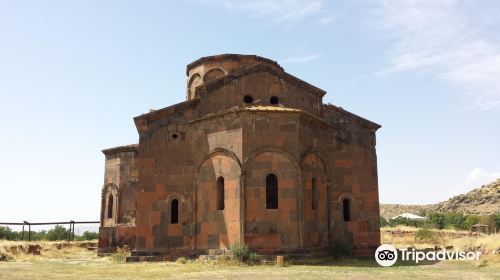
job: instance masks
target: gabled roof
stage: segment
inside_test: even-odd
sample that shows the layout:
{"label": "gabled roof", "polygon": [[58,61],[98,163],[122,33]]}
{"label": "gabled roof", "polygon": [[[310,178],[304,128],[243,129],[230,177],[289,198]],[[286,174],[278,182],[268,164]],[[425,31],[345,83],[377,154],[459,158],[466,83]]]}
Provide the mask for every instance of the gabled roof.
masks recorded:
{"label": "gabled roof", "polygon": [[156,110],[151,110],[150,112],[134,117],[134,121],[141,119],[151,120],[158,119],[162,117],[170,114],[177,111],[181,111],[187,108],[193,107],[194,106],[198,104],[199,100],[199,99],[195,98],[190,100],[184,101],[170,106]]}
{"label": "gabled roof", "polygon": [[207,114],[198,119],[189,122],[193,123],[204,120],[222,116],[233,113],[240,112],[268,112],[287,113],[291,113],[300,114],[302,119],[303,118],[316,121],[322,124],[322,126],[328,126],[332,125],[325,120],[305,111],[300,109],[286,107],[274,106],[262,106],[256,105],[258,106],[239,106],[231,108],[221,111]]}
{"label": "gabled roof", "polygon": [[247,75],[260,72],[266,72],[285,80],[314,94],[323,97],[326,93],[326,91],[316,87],[294,76],[283,71],[279,71],[271,66],[261,63],[246,67],[201,85],[196,88],[196,94],[202,94],[210,92],[234,80]]}
{"label": "gabled roof", "polygon": [[324,108],[332,110],[334,113],[338,113],[343,114],[358,120],[359,121],[366,124],[367,125],[372,129],[377,130],[382,127],[382,126],[376,123],[348,111],[340,107],[330,104],[323,104]]}

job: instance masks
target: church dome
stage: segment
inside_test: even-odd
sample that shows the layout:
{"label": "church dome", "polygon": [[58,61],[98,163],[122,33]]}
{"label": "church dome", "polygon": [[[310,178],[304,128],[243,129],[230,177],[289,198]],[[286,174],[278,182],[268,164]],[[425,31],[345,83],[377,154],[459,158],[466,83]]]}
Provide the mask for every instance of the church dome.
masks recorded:
{"label": "church dome", "polygon": [[283,71],[283,68],[275,61],[255,55],[227,54],[220,54],[222,55],[207,56],[199,59],[187,65],[186,73],[188,77],[187,92],[187,99],[189,100],[195,98],[195,88],[205,83],[226,75],[239,69],[253,65],[263,63],[271,66]]}

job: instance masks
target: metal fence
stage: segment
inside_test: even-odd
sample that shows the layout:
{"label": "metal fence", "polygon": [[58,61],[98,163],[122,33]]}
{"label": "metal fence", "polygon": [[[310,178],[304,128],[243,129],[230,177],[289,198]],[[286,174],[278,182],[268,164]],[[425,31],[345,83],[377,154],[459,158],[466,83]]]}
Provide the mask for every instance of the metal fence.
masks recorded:
{"label": "metal fence", "polygon": [[0,222],[0,225],[13,225],[22,226],[22,229],[21,240],[24,240],[25,234],[25,226],[28,226],[28,240],[31,241],[31,226],[46,225],[69,225],[68,236],[67,240],[69,241],[67,242],[74,241],[75,236],[74,232],[75,228],[75,224],[98,224],[101,222],[97,221],[76,221],[70,220],[72,221],[64,222],[45,222],[31,223],[27,221],[23,221],[22,223],[8,223]]}

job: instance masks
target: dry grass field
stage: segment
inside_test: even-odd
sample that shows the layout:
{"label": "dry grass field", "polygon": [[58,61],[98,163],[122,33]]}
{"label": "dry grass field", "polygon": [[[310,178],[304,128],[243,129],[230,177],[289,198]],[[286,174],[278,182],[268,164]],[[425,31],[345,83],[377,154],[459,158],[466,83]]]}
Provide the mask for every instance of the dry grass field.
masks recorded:
{"label": "dry grass field", "polygon": [[500,248],[500,233],[488,235],[482,234],[474,236],[468,231],[450,230],[446,229],[438,230],[431,230],[435,235],[431,243],[427,240],[421,241],[416,240],[415,236],[418,229],[413,227],[400,226],[391,228],[392,227],[381,228],[381,242],[385,244],[391,244],[398,248],[413,247],[422,249],[437,246],[452,246],[457,250],[465,251],[480,248],[485,251],[489,252]]}
{"label": "dry grass field", "polygon": [[[500,279],[500,255],[489,255],[478,261],[446,261],[428,265],[400,264],[387,268],[381,267],[371,260],[344,260],[340,261],[324,260],[315,264],[288,264],[282,268],[278,268],[272,265],[258,265],[252,266],[225,262],[189,260],[184,263],[178,262],[136,263],[124,263],[122,254],[101,258],[97,257],[94,252],[78,245],[67,247],[62,247],[53,242],[37,242],[41,247],[40,255],[26,254],[25,249],[12,252],[12,248],[22,246],[27,249],[28,243],[0,241],[0,254],[8,255],[9,260],[0,262],[0,279],[97,279],[101,280],[110,279],[255,279],[382,279],[386,280],[395,279]],[[486,237],[471,242],[498,242],[498,235],[491,241]],[[399,245],[406,246],[407,236],[401,240],[391,237],[393,241],[399,242]],[[382,238],[387,239],[388,235],[384,233]]]}

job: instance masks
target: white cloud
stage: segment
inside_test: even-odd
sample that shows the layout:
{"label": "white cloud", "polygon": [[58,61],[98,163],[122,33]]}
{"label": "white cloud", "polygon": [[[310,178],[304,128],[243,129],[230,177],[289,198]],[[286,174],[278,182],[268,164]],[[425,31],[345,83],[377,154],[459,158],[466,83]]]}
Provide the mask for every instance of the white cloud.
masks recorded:
{"label": "white cloud", "polygon": [[489,173],[482,169],[476,167],[466,176],[465,181],[465,185],[473,188],[487,184],[499,178],[500,178],[500,173]]}
{"label": "white cloud", "polygon": [[432,74],[462,90],[469,95],[472,101],[470,107],[484,110],[500,108],[500,38],[496,33],[500,28],[500,18],[497,14],[500,7],[500,2],[496,1],[489,2],[461,1],[450,0],[444,1],[400,1],[389,0],[380,2],[375,10],[376,26],[386,34],[393,43],[388,52],[390,66],[377,74],[386,74],[400,71],[421,70],[430,70]]}
{"label": "white cloud", "polygon": [[463,182],[453,187],[447,189],[447,195],[450,197],[460,194],[466,193],[474,189],[482,186],[492,182],[500,178],[500,172],[488,172],[478,167],[476,167],[466,175]]}
{"label": "white cloud", "polygon": [[310,1],[304,0],[257,0],[253,1],[239,0],[201,0],[200,2],[208,5],[221,6],[230,11],[241,11],[249,13],[249,17],[265,17],[277,22],[292,21],[308,18],[314,15],[324,15],[320,20],[321,23],[326,24],[332,22],[333,18],[326,14],[325,4],[323,0],[314,0]]}
{"label": "white cloud", "polygon": [[317,59],[321,57],[324,54],[322,53],[317,53],[313,54],[304,56],[299,56],[291,57],[283,59],[281,63],[284,64],[304,64]]}

